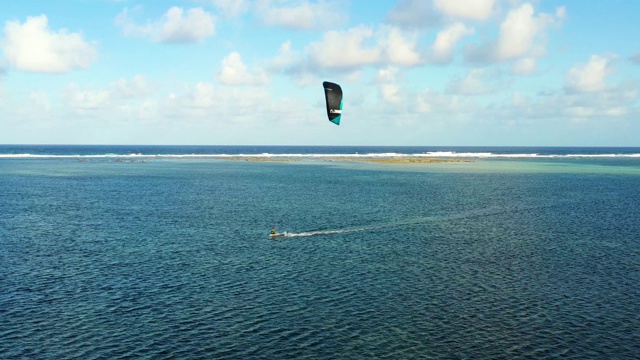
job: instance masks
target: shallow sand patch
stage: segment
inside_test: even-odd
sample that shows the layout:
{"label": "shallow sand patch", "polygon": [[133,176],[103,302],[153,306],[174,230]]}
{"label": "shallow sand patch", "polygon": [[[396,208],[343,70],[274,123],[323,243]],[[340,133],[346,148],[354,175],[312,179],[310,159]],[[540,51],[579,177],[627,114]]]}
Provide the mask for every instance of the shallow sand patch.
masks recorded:
{"label": "shallow sand patch", "polygon": [[470,162],[472,160],[455,158],[438,158],[417,156],[387,157],[369,157],[355,156],[333,157],[251,157],[237,156],[239,157],[229,157],[228,160],[258,162],[291,162],[307,160],[316,161],[341,162],[363,162],[385,164],[417,164],[440,163],[447,163]]}
{"label": "shallow sand patch", "polygon": [[465,162],[471,162],[470,160],[453,158],[439,158],[417,157],[394,157],[390,158],[371,158],[357,159],[353,161],[360,161],[376,163],[389,164],[415,164],[438,163]]}
{"label": "shallow sand patch", "polygon": [[243,161],[254,162],[289,162],[300,161],[301,159],[300,158],[284,157],[253,157],[237,156],[234,156],[230,157],[224,159],[226,160]]}

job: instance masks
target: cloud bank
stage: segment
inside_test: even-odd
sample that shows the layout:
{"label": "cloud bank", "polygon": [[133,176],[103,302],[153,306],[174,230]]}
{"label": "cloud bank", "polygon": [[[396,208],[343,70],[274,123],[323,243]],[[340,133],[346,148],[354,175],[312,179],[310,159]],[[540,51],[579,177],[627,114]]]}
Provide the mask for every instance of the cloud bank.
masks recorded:
{"label": "cloud bank", "polygon": [[44,15],[30,17],[23,23],[16,21],[7,22],[4,29],[4,40],[2,44],[2,50],[9,65],[13,68],[20,71],[51,73],[64,73],[72,70],[88,68],[98,55],[95,45],[85,41],[81,34],[68,32],[65,28],[55,32],[48,28],[48,18]]}
{"label": "cloud bank", "polygon": [[187,43],[202,42],[207,38],[213,36],[215,32],[215,17],[210,13],[205,11],[201,8],[193,8],[186,11],[179,7],[172,7],[160,19],[141,25],[137,24],[132,17],[133,13],[137,13],[140,9],[129,10],[127,7],[115,18],[115,24],[121,28],[124,35],[146,38],[156,42],[171,43]]}

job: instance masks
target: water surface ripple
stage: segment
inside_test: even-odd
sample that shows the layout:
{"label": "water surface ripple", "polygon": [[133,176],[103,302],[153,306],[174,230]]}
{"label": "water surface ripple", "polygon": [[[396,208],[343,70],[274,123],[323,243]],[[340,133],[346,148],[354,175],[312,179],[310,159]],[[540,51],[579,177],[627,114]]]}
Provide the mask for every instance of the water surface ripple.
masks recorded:
{"label": "water surface ripple", "polygon": [[[640,358],[640,177],[636,174],[530,170],[493,172],[490,168],[462,171],[444,167],[394,168],[380,166],[225,162],[213,160],[153,161],[147,163],[81,162],[66,159],[4,160],[0,166],[0,359],[259,359],[374,358],[419,359]],[[271,225],[295,235],[272,241],[266,236]]]}

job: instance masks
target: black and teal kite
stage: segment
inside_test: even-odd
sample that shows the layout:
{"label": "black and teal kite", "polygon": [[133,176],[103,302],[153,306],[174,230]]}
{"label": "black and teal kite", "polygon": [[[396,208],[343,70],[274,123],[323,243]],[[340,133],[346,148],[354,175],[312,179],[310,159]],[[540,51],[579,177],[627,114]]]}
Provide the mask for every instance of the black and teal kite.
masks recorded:
{"label": "black and teal kite", "polygon": [[339,125],[341,119],[343,104],[343,95],[341,87],[337,84],[330,82],[325,81],[323,84],[325,94],[327,113],[329,121],[333,122],[334,124]]}

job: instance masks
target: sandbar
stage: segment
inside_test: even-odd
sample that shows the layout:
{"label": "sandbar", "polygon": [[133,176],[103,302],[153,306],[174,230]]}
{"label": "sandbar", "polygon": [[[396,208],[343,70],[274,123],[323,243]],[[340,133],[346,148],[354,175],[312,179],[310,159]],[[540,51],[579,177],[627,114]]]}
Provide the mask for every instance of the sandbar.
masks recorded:
{"label": "sandbar", "polygon": [[440,158],[417,156],[402,156],[376,157],[354,156],[326,157],[254,157],[239,156],[226,158],[229,160],[256,162],[291,162],[307,160],[317,161],[340,162],[362,162],[382,164],[418,164],[441,163],[449,163],[470,162],[472,160],[456,158]]}

